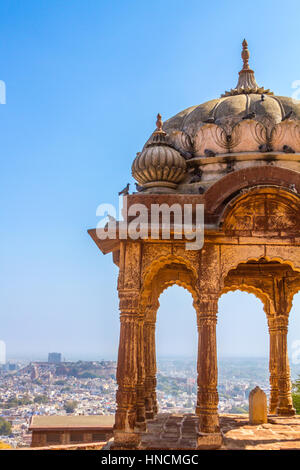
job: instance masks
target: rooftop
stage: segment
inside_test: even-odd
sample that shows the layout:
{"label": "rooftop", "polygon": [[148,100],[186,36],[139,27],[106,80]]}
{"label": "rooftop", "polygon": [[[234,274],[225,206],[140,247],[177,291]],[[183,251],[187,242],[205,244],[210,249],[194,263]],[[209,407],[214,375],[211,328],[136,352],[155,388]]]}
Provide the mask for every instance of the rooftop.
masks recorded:
{"label": "rooftop", "polygon": [[87,415],[65,416],[57,416],[59,415],[51,416],[41,416],[37,415],[32,417],[31,422],[29,428],[30,431],[35,430],[35,431],[50,430],[64,430],[70,429],[75,430],[95,430],[111,428],[114,426],[115,419],[115,415]]}

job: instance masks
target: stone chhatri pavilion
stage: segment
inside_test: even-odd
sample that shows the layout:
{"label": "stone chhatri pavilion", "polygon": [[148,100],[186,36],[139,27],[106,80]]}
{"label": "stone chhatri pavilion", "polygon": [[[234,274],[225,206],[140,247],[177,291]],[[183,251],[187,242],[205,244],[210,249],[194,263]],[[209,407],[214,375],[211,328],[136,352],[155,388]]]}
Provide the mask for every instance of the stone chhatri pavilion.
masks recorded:
{"label": "stone chhatri pavilion", "polygon": [[186,250],[184,239],[180,240],[173,236],[170,240],[145,238],[134,240],[129,239],[99,240],[96,230],[89,230],[90,235],[104,254],[112,252],[114,262],[119,268],[118,288],[120,303],[120,338],[117,375],[118,388],[114,444],[116,448],[139,446],[141,433],[147,429],[147,421],[154,419],[158,411],[156,392],[155,326],[160,294],[169,286],[176,284],[184,287],[191,293],[197,318],[198,332],[198,397],[195,411],[199,428],[198,446],[217,446],[221,443],[218,411],[216,331],[218,300],[223,293],[239,289],[255,295],[262,301],[268,322],[270,341],[270,386],[269,414],[291,417],[295,412],[292,404],[289,362],[287,352],[287,338],[289,315],[293,298],[300,288],[300,102],[288,97],[280,97],[257,85],[254,74],[248,65],[249,55],[247,44],[244,40],[242,53],[243,65],[235,88],[218,98],[182,111],[163,124],[159,114],[156,129],[133,162],[132,173],[138,184],[138,192],[127,196],[128,211],[133,204],[141,203],[149,207],[153,204],[205,204],[205,222],[204,247],[198,250]]}

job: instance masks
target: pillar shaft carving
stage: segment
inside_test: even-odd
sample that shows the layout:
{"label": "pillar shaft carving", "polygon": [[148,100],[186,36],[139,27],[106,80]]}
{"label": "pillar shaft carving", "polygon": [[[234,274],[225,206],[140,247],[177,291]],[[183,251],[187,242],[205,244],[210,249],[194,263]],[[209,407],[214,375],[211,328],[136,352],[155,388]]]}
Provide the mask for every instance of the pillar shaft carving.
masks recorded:
{"label": "pillar shaft carving", "polygon": [[120,335],[117,370],[117,380],[118,388],[116,396],[117,404],[117,408],[115,422],[115,444],[121,446],[135,446],[139,440],[139,435],[135,433],[135,429],[137,418],[138,405],[141,401],[141,390],[137,387],[142,385],[141,376],[141,368],[139,371],[138,362],[141,349],[141,327],[143,319],[139,314],[138,307],[139,292],[131,289],[119,291],[120,303]]}
{"label": "pillar shaft carving", "polygon": [[214,294],[202,294],[200,301],[195,304],[197,312],[198,336],[198,359],[197,366],[198,378],[197,382],[198,386],[197,403],[196,412],[199,416],[199,428],[200,432],[211,433],[219,431],[218,407],[217,376],[217,359],[216,336],[217,311],[218,307],[218,296]]}
{"label": "pillar shaft carving", "polygon": [[145,397],[146,419],[153,419],[156,414],[158,410],[156,392],[156,356],[155,333],[155,322],[150,320],[145,322],[144,329],[144,342],[145,364]]}
{"label": "pillar shaft carving", "polygon": [[276,411],[277,415],[291,415],[296,414],[292,403],[291,388],[290,371],[287,347],[287,343],[288,323],[290,306],[288,300],[288,289],[286,275],[276,275],[273,280],[274,297],[273,300],[275,312],[273,326],[273,333],[276,337],[277,376],[278,390],[278,399]]}
{"label": "pillar shaft carving", "polygon": [[287,344],[288,322],[288,315],[282,313],[276,316],[276,328],[277,344],[278,366],[278,397],[277,414],[282,415],[294,415],[295,411],[293,407],[291,393],[291,389],[290,370],[288,357]]}
{"label": "pillar shaft carving", "polygon": [[146,430],[146,423],[145,400],[145,370],[144,347],[144,317],[140,314],[138,325],[138,335],[137,339],[138,343],[137,348],[137,366],[138,370],[137,387],[137,408],[136,425],[139,430]]}
{"label": "pillar shaft carving", "polygon": [[277,409],[278,401],[278,365],[277,342],[277,330],[274,316],[268,316],[269,340],[269,360],[270,382],[270,389],[269,412],[271,414],[275,414]]}

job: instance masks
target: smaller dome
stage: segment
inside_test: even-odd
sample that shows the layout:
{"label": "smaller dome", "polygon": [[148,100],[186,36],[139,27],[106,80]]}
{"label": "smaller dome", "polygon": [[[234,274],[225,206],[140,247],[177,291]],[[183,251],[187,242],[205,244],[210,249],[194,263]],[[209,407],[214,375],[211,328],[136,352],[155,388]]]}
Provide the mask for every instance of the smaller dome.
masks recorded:
{"label": "smaller dome", "polygon": [[157,128],[149,140],[141,153],[138,153],[132,165],[132,174],[138,183],[140,183],[143,189],[152,188],[164,188],[175,189],[177,185],[184,177],[186,169],[186,163],[185,159],[172,145],[168,136],[162,129],[162,124],[161,117],[158,113],[157,120]]}

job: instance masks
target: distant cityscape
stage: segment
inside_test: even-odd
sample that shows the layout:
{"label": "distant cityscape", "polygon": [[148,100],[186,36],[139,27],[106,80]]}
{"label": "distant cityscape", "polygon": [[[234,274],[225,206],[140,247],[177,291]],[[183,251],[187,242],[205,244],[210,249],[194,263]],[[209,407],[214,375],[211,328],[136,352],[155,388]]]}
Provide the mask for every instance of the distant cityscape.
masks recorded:
{"label": "distant cityscape", "polygon": [[[29,447],[32,434],[27,431],[32,415],[103,415],[115,413],[116,373],[116,361],[82,361],[70,362],[62,361],[62,353],[49,353],[47,362],[32,362],[21,360],[0,365],[0,417],[10,424],[10,429],[0,436],[0,441],[7,443],[13,447]],[[269,383],[268,362],[267,358],[224,358],[219,360],[219,413],[243,413],[248,411],[248,397],[251,390],[258,384],[269,396]],[[160,412],[194,412],[197,398],[197,382],[196,361],[192,359],[170,359],[158,359],[157,384],[157,395]],[[291,365],[292,381],[300,374],[300,365]]]}

